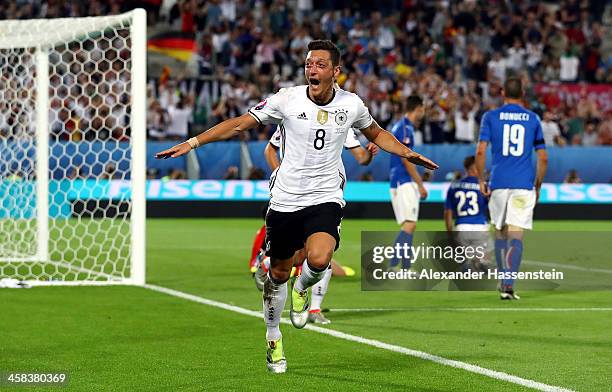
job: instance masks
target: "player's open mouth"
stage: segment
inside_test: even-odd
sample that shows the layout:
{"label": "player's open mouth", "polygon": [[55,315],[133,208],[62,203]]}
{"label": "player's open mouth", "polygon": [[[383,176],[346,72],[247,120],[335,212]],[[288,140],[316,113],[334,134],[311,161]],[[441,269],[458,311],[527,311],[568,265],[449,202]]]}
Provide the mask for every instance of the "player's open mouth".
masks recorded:
{"label": "player's open mouth", "polygon": [[320,84],[320,80],[311,78],[310,80],[309,78],[309,83],[314,86],[316,86]]}

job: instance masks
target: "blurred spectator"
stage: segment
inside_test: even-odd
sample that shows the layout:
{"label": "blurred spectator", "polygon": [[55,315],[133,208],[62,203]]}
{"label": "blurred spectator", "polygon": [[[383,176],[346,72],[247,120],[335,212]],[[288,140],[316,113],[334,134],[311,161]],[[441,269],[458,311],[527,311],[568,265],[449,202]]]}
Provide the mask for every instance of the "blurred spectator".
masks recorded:
{"label": "blurred spectator", "polygon": [[[261,86],[268,86],[271,80],[272,67],[275,57],[276,46],[272,36],[270,33],[265,33],[263,37],[262,42],[257,45],[255,57],[255,63],[259,70],[257,74],[258,80],[258,84]],[[266,90],[270,90],[267,87]]]}
{"label": "blurred spectator", "polygon": [[612,145],[612,111],[607,112],[604,120],[599,124],[598,131],[598,137],[599,135],[598,143],[602,145],[608,145],[608,146]]}
{"label": "blurred spectator", "polygon": [[167,137],[171,139],[186,139],[188,136],[189,124],[191,120],[193,112],[192,109],[192,104],[193,100],[191,96],[181,94],[176,105],[172,105],[168,107],[169,123],[166,132]]}
{"label": "blurred spectator", "polygon": [[[196,11],[197,6],[195,0],[179,0],[178,5],[179,5],[181,22],[181,31],[185,33],[191,33],[195,32],[195,22],[194,18]],[[216,0],[211,0],[211,3],[216,3]],[[209,13],[211,12],[209,7]]]}
{"label": "blurred spectator", "polygon": [[361,181],[372,182],[375,180],[370,172],[366,172],[361,175],[359,180]]}
{"label": "blurred spectator", "polygon": [[578,184],[582,183],[582,181],[578,175],[577,171],[575,169],[571,169],[568,173],[565,179],[564,178],[564,183],[573,184]]}
{"label": "blurred spectator", "polygon": [[161,177],[162,181],[177,180],[183,180],[187,179],[187,176],[184,170],[176,168],[172,168],[168,174],[168,175]]}
{"label": "blurred spectator", "polygon": [[206,15],[206,26],[214,27],[219,25],[222,20],[223,10],[220,5],[220,0],[210,0],[205,3]]}
{"label": "blurred spectator", "polygon": [[488,89],[485,95],[484,102],[485,110],[490,110],[498,107],[502,105],[504,101],[504,98],[502,94],[502,85],[495,79],[488,84]]}
{"label": "blurred spectator", "polygon": [[556,121],[554,113],[550,111],[546,111],[541,122],[543,134],[546,146],[565,145],[565,140],[562,138],[560,128]]}
{"label": "blurred spectator", "polygon": [[227,119],[241,115],[245,112],[238,108],[236,104],[236,99],[232,97],[226,99],[222,96],[221,98],[212,109],[212,110],[208,126],[212,126]]}
{"label": "blurred spectator", "polygon": [[109,180],[117,178],[116,177],[116,168],[115,164],[112,163],[108,163],[104,168],[104,170],[102,174],[101,173],[101,178]]}
{"label": "blurred spectator", "polygon": [[559,22],[555,22],[552,26],[553,31],[548,38],[547,43],[549,47],[549,52],[552,57],[556,59],[560,58],[567,47],[568,41],[567,37],[563,30],[563,25]]}
{"label": "blurred spectator", "polygon": [[587,95],[586,89],[584,87],[580,94],[580,98],[576,106],[577,108],[577,113],[579,117],[586,119],[592,119],[600,117],[600,113],[594,100],[590,99]]}
{"label": "blurred spectator", "polygon": [[297,0],[297,7],[298,11],[296,16],[297,18],[297,22],[301,24],[304,20],[306,18],[308,18],[311,13],[313,9],[313,0]]}
{"label": "blurred spectator", "polygon": [[568,112],[567,121],[565,125],[567,130],[566,136],[569,141],[571,145],[580,144],[581,139],[584,132],[585,124],[585,118],[579,115],[576,107],[571,107]]}
{"label": "blurred spectator", "polygon": [[155,168],[148,168],[146,172],[146,177],[148,180],[152,180],[157,179],[159,174],[159,170]]}
{"label": "blurred spectator", "polygon": [[81,166],[75,166],[67,173],[67,178],[72,180],[79,179],[84,179],[85,175]]}
{"label": "blurred spectator", "polygon": [[155,140],[164,140],[166,137],[166,130],[169,123],[169,115],[167,111],[161,107],[161,105],[158,100],[153,100],[150,105],[147,112],[147,122],[148,138]]}
{"label": "blurred spectator", "polygon": [[506,60],[507,68],[516,72],[521,71],[524,67],[526,53],[527,53],[523,45],[522,41],[520,37],[515,37],[512,47],[509,48],[507,52],[507,56]]}
{"label": "blurred spectator", "polygon": [[578,76],[578,71],[580,63],[578,57],[576,57],[572,50],[569,47],[560,59],[560,80],[566,82],[573,82],[577,80]]}
{"label": "blurred spectator", "polygon": [[540,64],[542,60],[544,46],[541,41],[537,40],[538,39],[534,39],[528,42],[526,46],[526,64],[528,68],[530,73],[533,74],[537,71],[537,68]]}
{"label": "blurred spectator", "polygon": [[248,176],[247,177],[248,180],[261,180],[265,179],[265,173],[261,168],[253,167],[252,167],[249,172]]}
{"label": "blurred spectator", "polygon": [[469,98],[461,99],[458,110],[455,110],[454,120],[455,128],[455,140],[464,143],[474,143],[476,136],[477,125],[475,117],[478,110],[478,106],[476,102],[472,102]]}
{"label": "blurred spectator", "polygon": [[239,172],[239,168],[236,166],[229,166],[227,170],[223,177],[224,180],[229,180],[240,179]]}
{"label": "blurred spectator", "polygon": [[489,80],[492,76],[503,83],[506,76],[507,60],[503,58],[501,52],[494,52],[493,58],[489,61],[487,66],[490,75]]}
{"label": "blurred spectator", "polygon": [[597,132],[597,121],[592,119],[586,122],[585,130],[582,139],[582,146],[593,146],[598,144],[599,140],[599,136]]}
{"label": "blurred spectator", "polygon": [[182,180],[187,179],[187,176],[185,170],[175,168],[171,170],[168,176],[170,180]]}

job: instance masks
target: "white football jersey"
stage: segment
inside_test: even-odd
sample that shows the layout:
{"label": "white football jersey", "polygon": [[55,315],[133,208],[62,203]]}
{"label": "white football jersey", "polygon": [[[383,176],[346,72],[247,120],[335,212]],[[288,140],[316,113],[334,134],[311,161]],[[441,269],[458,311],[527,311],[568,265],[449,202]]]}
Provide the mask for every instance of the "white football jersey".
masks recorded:
{"label": "white football jersey", "polygon": [[[348,150],[362,146],[358,139],[353,128],[350,128],[344,143],[344,148]],[[270,144],[278,149],[280,148],[282,135],[279,127],[274,133],[270,140]],[[346,178],[346,174],[342,159],[338,160],[338,167],[340,171],[342,178]]]}
{"label": "white football jersey", "polygon": [[[346,139],[344,143],[344,148],[348,150],[355,148],[362,146],[358,139],[353,128],[351,128],[347,134]],[[273,146],[280,149],[281,141],[281,135],[280,128],[277,129],[272,136],[269,142]]]}
{"label": "white football jersey", "polygon": [[327,105],[318,105],[307,96],[307,85],[282,89],[277,93],[250,109],[249,113],[261,124],[278,124],[281,136],[279,143],[281,164],[270,177],[271,209],[282,212],[292,212],[311,206],[329,202],[336,202],[344,208],[343,190],[346,180],[341,160],[342,148],[346,140],[350,128],[362,129],[370,126],[373,120],[362,100],[355,94],[339,89],[334,89],[334,95]]}

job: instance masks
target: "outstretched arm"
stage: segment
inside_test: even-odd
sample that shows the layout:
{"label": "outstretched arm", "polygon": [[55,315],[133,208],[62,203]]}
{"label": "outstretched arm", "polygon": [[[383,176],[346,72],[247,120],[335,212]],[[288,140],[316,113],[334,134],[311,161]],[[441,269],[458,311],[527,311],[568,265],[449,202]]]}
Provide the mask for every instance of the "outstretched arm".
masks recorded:
{"label": "outstretched arm", "polygon": [[413,151],[400,142],[389,132],[383,129],[374,120],[371,125],[365,128],[361,129],[361,132],[372,142],[382,149],[388,152],[405,158],[410,162],[417,165],[420,165],[433,170],[438,168],[438,165],[429,159]]}
{"label": "outstretched arm", "polygon": [[159,159],[175,158],[184,155],[193,149],[205,144],[218,141],[229,139],[241,132],[258,126],[258,122],[249,114],[247,113],[241,116],[229,119],[224,121],[188,140],[156,154],[154,158]]}

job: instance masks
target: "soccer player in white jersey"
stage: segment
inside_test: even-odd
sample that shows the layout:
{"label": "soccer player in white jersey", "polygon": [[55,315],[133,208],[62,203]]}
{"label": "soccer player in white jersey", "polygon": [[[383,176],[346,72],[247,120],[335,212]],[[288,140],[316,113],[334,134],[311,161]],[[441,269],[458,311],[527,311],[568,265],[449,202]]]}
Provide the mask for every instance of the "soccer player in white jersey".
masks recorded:
{"label": "soccer player in white jersey", "polygon": [[[321,312],[321,306],[329,285],[332,275],[332,261],[329,268],[326,271],[324,276],[319,282],[312,286],[312,295],[311,304],[309,312],[309,321],[314,323],[325,324],[331,323]],[[353,129],[351,128],[344,143],[344,148],[350,151],[360,165],[368,165],[379,150],[375,144],[369,142],[365,149],[357,138]],[[278,151],[281,146],[281,133],[278,129],[274,134],[265,148],[264,153],[267,162],[270,168],[274,171],[280,166]],[[295,257],[294,266],[296,262],[302,265],[305,257],[304,252],[298,251]],[[338,166],[344,179],[346,178],[344,166],[341,159]]]}
{"label": "soccer player in white jersey", "polygon": [[358,128],[366,138],[387,152],[407,158],[411,162],[434,170],[438,167],[434,162],[403,145],[389,132],[381,128],[372,118],[362,100],[355,94],[334,87],[335,80],[341,72],[339,50],[330,40],[316,40],[309,43],[305,66],[306,85],[285,88],[252,108],[244,115],[226,120],[193,138],[156,154],[156,159],[178,157],[204,144],[227,139],[262,124],[279,124],[281,133],[281,151],[283,158],[279,167],[272,175],[270,181],[271,200],[266,219],[266,253],[271,259],[271,266],[263,294],[264,317],[267,329],[267,368],[274,373],[284,373],[287,367],[279,325],[288,292],[287,286],[295,252],[304,247],[308,260],[302,265],[302,272],[291,289],[290,319],[296,328],[303,328],[308,321],[309,301],[308,288],[321,280],[340,241],[339,228],[345,203],[343,196],[344,179],[339,168],[343,144],[350,128]]}

